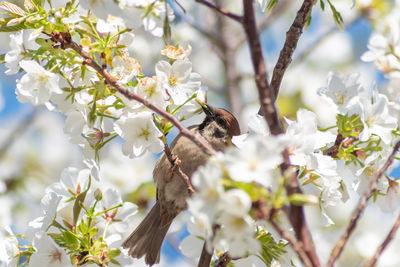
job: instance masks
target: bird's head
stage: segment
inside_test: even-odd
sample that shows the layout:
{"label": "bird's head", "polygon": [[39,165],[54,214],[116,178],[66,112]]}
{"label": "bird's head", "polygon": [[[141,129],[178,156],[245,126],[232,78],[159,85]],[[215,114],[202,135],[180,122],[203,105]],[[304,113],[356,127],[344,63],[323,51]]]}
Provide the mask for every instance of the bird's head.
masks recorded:
{"label": "bird's head", "polygon": [[202,123],[199,126],[200,133],[204,136],[219,138],[225,138],[240,135],[240,129],[239,124],[236,118],[228,111],[222,108],[214,108],[209,105],[206,104],[202,105],[203,110],[206,115],[206,117]]}

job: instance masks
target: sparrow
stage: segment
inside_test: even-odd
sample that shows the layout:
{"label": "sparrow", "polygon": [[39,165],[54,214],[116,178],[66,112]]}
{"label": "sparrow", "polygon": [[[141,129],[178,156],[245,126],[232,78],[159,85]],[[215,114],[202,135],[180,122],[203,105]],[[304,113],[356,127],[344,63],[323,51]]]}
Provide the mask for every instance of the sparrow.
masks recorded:
{"label": "sparrow", "polygon": [[[171,164],[165,153],[157,160],[153,173],[153,178],[157,189],[156,202],[150,211],[140,224],[122,244],[123,248],[129,249],[129,255],[136,259],[145,256],[145,262],[150,266],[160,261],[160,252],[163,240],[173,220],[179,213],[187,208],[187,199],[191,193],[188,189],[188,185],[180,175],[178,171],[174,171],[171,177]],[[195,125],[188,128],[195,135],[200,134],[215,151],[223,151],[230,143],[232,137],[240,134],[239,124],[235,117],[228,111],[222,108],[214,108],[208,105],[201,106],[206,116],[201,125]],[[171,152],[181,161],[179,166],[183,172],[190,178],[199,166],[204,165],[207,161],[209,157],[205,152],[185,136],[179,134],[173,141],[170,146]]]}

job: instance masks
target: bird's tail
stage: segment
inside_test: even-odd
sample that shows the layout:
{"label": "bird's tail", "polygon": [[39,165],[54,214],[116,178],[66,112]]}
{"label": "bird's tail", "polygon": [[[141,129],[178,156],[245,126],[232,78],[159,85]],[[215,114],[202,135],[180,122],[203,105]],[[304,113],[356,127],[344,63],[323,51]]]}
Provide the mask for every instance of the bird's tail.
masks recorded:
{"label": "bird's tail", "polygon": [[151,266],[156,263],[159,263],[160,259],[160,252],[163,240],[169,228],[171,223],[161,226],[160,206],[158,202],[156,203],[141,223],[123,243],[122,246],[127,249],[129,249],[129,255],[135,258],[140,258],[145,255],[145,262]]}

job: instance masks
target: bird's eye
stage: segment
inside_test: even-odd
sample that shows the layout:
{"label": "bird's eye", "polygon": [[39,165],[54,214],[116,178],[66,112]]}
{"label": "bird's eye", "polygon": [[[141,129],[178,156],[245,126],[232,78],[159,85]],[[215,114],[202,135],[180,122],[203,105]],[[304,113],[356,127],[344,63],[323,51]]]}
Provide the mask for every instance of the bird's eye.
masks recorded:
{"label": "bird's eye", "polygon": [[220,126],[226,127],[226,121],[224,119],[220,118],[216,118],[216,120],[217,124],[222,125]]}

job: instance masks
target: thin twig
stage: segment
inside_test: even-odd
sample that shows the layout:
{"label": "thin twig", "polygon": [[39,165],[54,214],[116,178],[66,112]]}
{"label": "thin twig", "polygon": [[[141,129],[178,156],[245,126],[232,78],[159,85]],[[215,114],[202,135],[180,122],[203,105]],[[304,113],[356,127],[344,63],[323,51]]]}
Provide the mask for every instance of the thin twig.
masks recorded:
{"label": "thin twig", "polygon": [[332,252],[327,264],[328,267],[332,267],[337,259],[341,254],[345,246],[356,226],[360,218],[362,213],[366,207],[367,202],[368,200],[376,189],[377,183],[378,181],[386,171],[392,163],[395,156],[400,146],[400,140],[395,145],[393,150],[391,154],[387,160],[382,168],[377,172],[375,176],[371,181],[367,189],[362,196],[356,208],[353,212],[349,223],[345,231],[337,242]]}
{"label": "thin twig", "polygon": [[207,245],[206,241],[205,241],[203,246],[201,255],[198,263],[198,267],[209,267],[211,262],[212,254],[209,253],[207,249]]}
{"label": "thin twig", "polygon": [[243,26],[248,40],[255,76],[255,82],[258,90],[261,107],[262,112],[272,134],[275,135],[282,133],[283,131],[281,124],[278,117],[278,113],[274,103],[275,96],[269,84],[266,69],[256,25],[253,4],[253,0],[243,0],[244,17],[243,18]]}
{"label": "thin twig", "polygon": [[272,78],[271,83],[271,87],[273,91],[274,96],[277,96],[279,91],[280,85],[283,78],[284,73],[291,62],[293,53],[296,48],[299,39],[302,33],[302,31],[307,21],[308,16],[310,15],[314,0],[304,0],[304,1],[296,16],[294,21],[286,34],[286,39],[283,47],[281,51],[277,62],[274,69]]}
{"label": "thin twig", "polygon": [[184,180],[187,185],[188,189],[190,193],[194,193],[196,191],[195,190],[189,178],[182,170],[179,165],[180,165],[180,159],[175,155],[173,155],[168,145],[166,143],[164,146],[164,151],[171,165],[170,172],[168,175],[167,180],[169,180],[173,177],[172,176],[176,169],[183,180]]}
{"label": "thin twig", "polygon": [[393,240],[400,225],[400,213],[399,213],[393,226],[387,236],[383,242],[377,249],[374,255],[364,266],[365,267],[371,267],[375,266],[378,260],[389,243]]}
{"label": "thin twig", "polygon": [[205,0],[195,0],[195,1],[208,7],[215,10],[220,13],[240,23],[242,22],[242,17],[227,10],[223,8],[221,8],[210,2]]}
{"label": "thin twig", "polygon": [[70,48],[76,52],[84,58],[84,64],[88,65],[97,71],[104,78],[107,83],[115,88],[122,94],[126,97],[131,100],[136,100],[165,118],[175,125],[181,134],[191,140],[205,152],[208,154],[214,154],[215,150],[209,146],[209,144],[199,135],[195,135],[189,130],[175,117],[171,114],[160,108],[149,101],[134,93],[122,85],[118,84],[117,80],[113,78],[106,68],[103,68],[92,59],[89,54],[84,51],[76,42],[72,41],[71,37],[69,33],[70,32],[62,33],[53,32],[51,35],[52,41],[61,43],[61,49],[66,49]]}
{"label": "thin twig", "polygon": [[297,242],[296,240],[291,234],[278,224],[272,219],[268,220],[271,224],[277,231],[280,235],[280,236],[286,240],[287,240],[291,247],[292,247],[299,257],[300,261],[302,262],[304,266],[313,266],[308,257],[306,253],[303,249],[302,244],[301,242]]}

